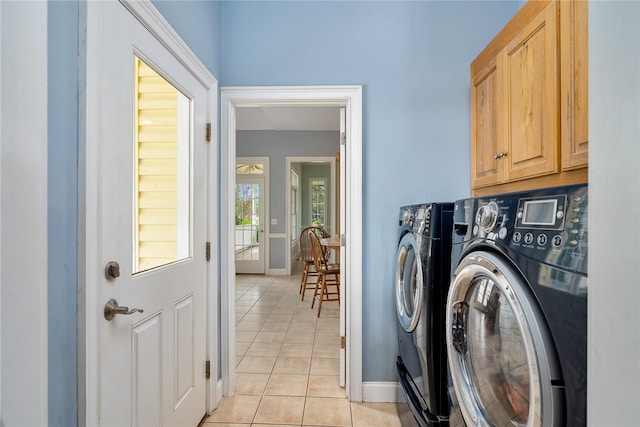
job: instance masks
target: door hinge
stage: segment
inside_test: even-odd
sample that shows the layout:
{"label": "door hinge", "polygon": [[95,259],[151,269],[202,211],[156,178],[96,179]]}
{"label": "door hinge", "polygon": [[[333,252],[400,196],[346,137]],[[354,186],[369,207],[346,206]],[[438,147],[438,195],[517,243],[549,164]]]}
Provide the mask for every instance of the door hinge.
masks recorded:
{"label": "door hinge", "polygon": [[340,339],[340,348],[342,349],[346,349],[346,336],[341,336]]}
{"label": "door hinge", "polygon": [[211,255],[211,246],[210,242],[206,242],[206,246],[205,251],[206,261],[210,261]]}
{"label": "door hinge", "polygon": [[346,145],[346,134],[345,132],[341,132],[340,135],[340,144],[342,145]]}
{"label": "door hinge", "polygon": [[206,379],[210,379],[211,373],[211,364],[209,360],[208,359],[205,363],[205,377]]}
{"label": "door hinge", "polygon": [[211,141],[212,126],[210,122],[206,124],[206,141],[209,142]]}

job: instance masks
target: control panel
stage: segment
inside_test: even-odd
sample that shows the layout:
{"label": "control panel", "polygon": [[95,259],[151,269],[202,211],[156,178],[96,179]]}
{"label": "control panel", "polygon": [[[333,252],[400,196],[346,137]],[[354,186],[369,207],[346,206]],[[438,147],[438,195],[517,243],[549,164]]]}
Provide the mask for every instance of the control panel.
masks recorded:
{"label": "control panel", "polygon": [[411,227],[412,231],[417,234],[428,234],[431,220],[431,213],[433,208],[433,204],[424,204],[422,205],[416,205],[403,207],[400,212],[399,223],[400,226],[407,226]]}
{"label": "control panel", "polygon": [[576,185],[500,195],[457,201],[454,216],[454,243],[482,240],[511,252],[517,253],[549,264],[580,270],[582,265],[586,266],[587,238],[587,185]]}

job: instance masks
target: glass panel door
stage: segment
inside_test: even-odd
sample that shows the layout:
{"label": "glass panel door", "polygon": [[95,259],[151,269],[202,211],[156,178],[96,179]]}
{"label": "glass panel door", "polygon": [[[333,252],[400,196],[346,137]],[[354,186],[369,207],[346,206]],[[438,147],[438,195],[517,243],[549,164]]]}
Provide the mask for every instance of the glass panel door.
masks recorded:
{"label": "glass panel door", "polygon": [[237,273],[245,273],[264,274],[264,209],[263,196],[264,178],[253,176],[238,176],[236,184],[235,235],[235,247],[236,269]]}

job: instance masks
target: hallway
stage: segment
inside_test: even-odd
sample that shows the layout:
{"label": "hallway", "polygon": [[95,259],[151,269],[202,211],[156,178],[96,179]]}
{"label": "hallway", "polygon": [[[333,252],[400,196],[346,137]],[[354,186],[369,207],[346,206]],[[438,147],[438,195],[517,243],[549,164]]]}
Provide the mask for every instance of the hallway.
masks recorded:
{"label": "hallway", "polygon": [[400,426],[394,403],[351,403],[346,399],[344,388],[339,387],[339,311],[337,302],[329,302],[323,305],[321,316],[317,318],[317,307],[311,310],[312,291],[307,291],[304,301],[300,301],[299,290],[300,272],[287,276],[236,275],[236,357],[237,387],[235,396],[222,399],[218,408],[204,423],[204,427],[323,426],[350,427]]}

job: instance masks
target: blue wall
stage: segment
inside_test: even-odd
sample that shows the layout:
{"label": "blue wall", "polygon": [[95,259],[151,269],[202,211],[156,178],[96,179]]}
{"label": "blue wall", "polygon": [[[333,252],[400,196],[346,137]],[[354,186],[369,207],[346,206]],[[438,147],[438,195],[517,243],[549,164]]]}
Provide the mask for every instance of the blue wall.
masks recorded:
{"label": "blue wall", "polygon": [[457,1],[441,2],[428,1],[350,2],[346,1],[260,2],[241,1],[221,3],[221,86],[252,85],[292,85],[363,84],[363,180],[364,184],[363,253],[363,380],[368,381],[395,381],[393,362],[396,352],[395,314],[392,299],[393,261],[396,249],[395,224],[398,206],[408,203],[431,200],[451,200],[470,195],[469,161],[469,64],[521,6],[520,2]]}
{"label": "blue wall", "polygon": [[77,1],[50,1],[48,5],[48,142],[48,278],[49,282],[48,297],[48,335],[49,349],[48,356],[49,426],[76,426],[78,404],[77,377],[77,314],[78,274],[77,267],[78,209],[78,189],[77,172],[78,150],[78,24],[79,5]]}
{"label": "blue wall", "polygon": [[220,28],[220,1],[167,0],[150,0],[153,4],[165,18],[200,60],[219,81],[221,59],[220,58],[221,39]]}

